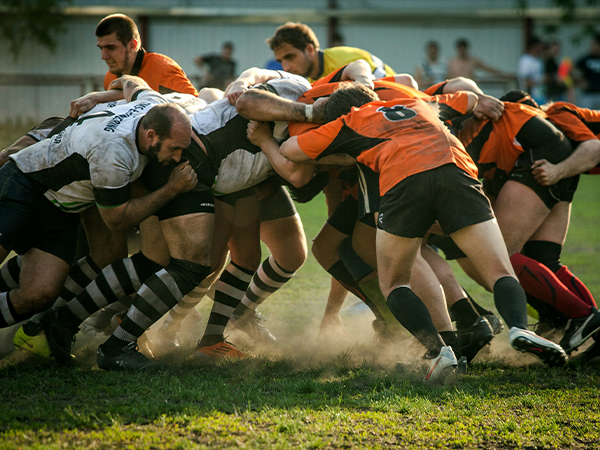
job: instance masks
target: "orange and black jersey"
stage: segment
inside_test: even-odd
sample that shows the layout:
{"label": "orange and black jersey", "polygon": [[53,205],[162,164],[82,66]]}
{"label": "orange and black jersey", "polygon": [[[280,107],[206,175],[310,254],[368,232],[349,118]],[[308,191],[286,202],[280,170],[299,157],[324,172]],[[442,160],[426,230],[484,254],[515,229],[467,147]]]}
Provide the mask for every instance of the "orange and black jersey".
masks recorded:
{"label": "orange and black jersey", "polygon": [[[374,80],[374,90],[382,101],[390,101],[400,99],[414,98],[431,99],[429,95],[405,85],[396,83],[394,77],[392,76]],[[313,87],[302,95],[297,101],[302,103],[312,104],[321,98],[327,98],[337,89],[341,82],[342,73],[346,66],[345,66],[323,78],[318,80],[312,84]],[[318,127],[318,125],[311,123],[291,122],[289,125],[289,132],[291,136],[296,136],[311,129]]]}
{"label": "orange and black jersey", "polygon": [[[141,77],[148,84],[150,88],[162,94],[174,92],[194,95],[198,97],[198,92],[179,65],[173,60],[167,56],[157,53],[146,52],[140,47],[130,75]],[[107,89],[111,82],[117,78],[117,76],[109,72],[105,75],[104,84],[104,88]]]}
{"label": "orange and black jersey", "polygon": [[348,154],[380,175],[380,195],[384,195],[387,191],[409,176],[451,163],[455,164],[473,177],[477,176],[477,169],[461,144],[442,123],[439,118],[441,108],[450,120],[455,115],[465,114],[468,104],[468,96],[464,92],[425,100],[416,98],[400,99],[388,102],[379,101],[364,105],[360,108],[353,108],[352,112],[318,128],[298,136],[298,144],[301,150],[315,160],[334,154]]}
{"label": "orange and black jersey", "polygon": [[512,170],[519,156],[524,150],[517,139],[517,135],[523,126],[534,117],[540,116],[545,117],[544,111],[519,103],[504,102],[504,111],[500,119],[495,123],[489,120],[483,121],[477,119],[471,114],[457,118],[451,121],[454,130],[470,156],[477,165],[479,172],[479,178],[493,178],[496,168],[508,173]]}
{"label": "orange and black jersey", "polygon": [[556,102],[549,107],[546,111],[549,121],[562,131],[571,140],[579,143],[587,140],[600,139],[600,111],[582,108],[580,108],[570,103],[564,102]]}

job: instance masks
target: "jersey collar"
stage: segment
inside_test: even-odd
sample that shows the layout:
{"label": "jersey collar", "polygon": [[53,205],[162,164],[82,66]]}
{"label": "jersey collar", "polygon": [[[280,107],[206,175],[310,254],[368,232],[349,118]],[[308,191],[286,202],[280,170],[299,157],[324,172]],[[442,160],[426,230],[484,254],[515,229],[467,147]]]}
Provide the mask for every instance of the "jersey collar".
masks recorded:
{"label": "jersey collar", "polygon": [[134,76],[138,76],[139,73],[141,69],[142,63],[145,55],[145,51],[141,46],[140,49],[137,53],[137,55],[133,66],[130,75]]}
{"label": "jersey collar", "polygon": [[318,57],[319,71],[317,77],[314,79],[319,79],[322,77],[324,69],[324,52],[320,50],[318,50]]}

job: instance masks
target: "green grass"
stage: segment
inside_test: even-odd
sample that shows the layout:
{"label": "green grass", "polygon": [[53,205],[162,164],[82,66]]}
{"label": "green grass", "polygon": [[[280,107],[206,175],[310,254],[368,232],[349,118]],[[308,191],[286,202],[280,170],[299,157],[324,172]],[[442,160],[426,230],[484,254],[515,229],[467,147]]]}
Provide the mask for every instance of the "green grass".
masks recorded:
{"label": "green grass", "polygon": [[[0,363],[0,449],[109,449],[290,448],[360,449],[367,448],[600,448],[600,369],[571,366],[559,369],[546,369],[533,358],[510,350],[504,331],[469,369],[469,373],[447,387],[429,387],[420,382],[424,371],[419,356],[424,351],[407,338],[398,348],[382,349],[371,344],[372,334],[369,315],[351,315],[352,308],[346,308],[342,319],[351,336],[335,342],[315,340],[330,281],[311,256],[296,277],[261,307],[269,327],[280,340],[279,348],[272,350],[256,349],[262,354],[258,359],[241,361],[199,362],[191,358],[195,342],[203,329],[187,329],[183,346],[167,370],[156,373],[122,373],[98,371],[93,365],[95,342],[80,342],[76,350],[80,361],[72,367],[57,367],[11,355]],[[572,221],[562,260],[587,284],[593,294],[600,295],[600,263],[598,223],[600,219],[600,177],[583,177],[574,205]],[[318,233],[326,214],[322,197],[315,202],[299,206],[309,241]],[[492,307],[492,297],[456,270],[461,282],[485,306]],[[198,309],[205,321],[212,302],[204,300]],[[349,298],[346,306],[352,306],[356,299]],[[237,335],[231,338],[244,345]]]}

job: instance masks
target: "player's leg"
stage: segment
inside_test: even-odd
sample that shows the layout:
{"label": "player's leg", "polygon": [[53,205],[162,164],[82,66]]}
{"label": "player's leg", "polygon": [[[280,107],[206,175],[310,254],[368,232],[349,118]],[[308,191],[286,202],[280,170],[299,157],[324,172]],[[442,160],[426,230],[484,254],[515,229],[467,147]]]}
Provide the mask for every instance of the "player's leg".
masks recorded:
{"label": "player's leg", "polygon": [[256,314],[256,309],[271,295],[285,285],[305,262],[307,255],[307,246],[304,232],[300,218],[287,191],[282,186],[276,186],[259,201],[259,207],[261,224],[260,229],[261,240],[265,243],[272,253],[261,265],[254,276],[241,302],[233,312],[232,319],[237,327],[251,336],[253,340],[268,343],[275,340],[271,333],[262,325],[261,320]]}
{"label": "player's leg", "polygon": [[215,204],[216,215],[215,238],[213,244],[213,262],[219,253],[222,257],[229,247],[231,260],[216,283],[214,301],[205,331],[197,346],[195,353],[196,357],[219,357],[223,356],[238,357],[250,356],[239,350],[232,344],[226,341],[224,332],[232,314],[243,298],[253,276],[260,264],[261,255],[260,242],[260,225],[257,198],[252,189],[247,191],[223,196],[216,199]]}

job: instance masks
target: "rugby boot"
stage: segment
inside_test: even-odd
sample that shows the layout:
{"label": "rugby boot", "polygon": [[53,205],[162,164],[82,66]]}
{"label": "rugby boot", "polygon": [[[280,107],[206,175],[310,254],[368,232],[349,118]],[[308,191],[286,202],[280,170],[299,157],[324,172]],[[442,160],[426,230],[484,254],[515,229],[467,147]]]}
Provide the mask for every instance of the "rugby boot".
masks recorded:
{"label": "rugby boot", "polygon": [[200,341],[195,350],[194,357],[199,359],[214,358],[225,358],[225,357],[237,359],[254,358],[255,356],[249,353],[240,350],[233,344],[224,339],[216,344],[205,346],[200,346]]}
{"label": "rugby boot", "polygon": [[509,332],[509,341],[512,347],[518,351],[530,353],[536,356],[543,362],[549,366],[564,366],[569,358],[560,345],[554,343],[537,335],[532,331],[521,329],[516,327],[512,327]]}
{"label": "rugby boot", "polygon": [[266,320],[258,313],[254,310],[248,309],[243,315],[239,316],[233,314],[230,319],[230,323],[239,330],[245,333],[256,343],[265,345],[276,343],[276,338],[271,333],[262,323]]}
{"label": "rugby boot", "polygon": [[483,316],[479,316],[473,325],[466,327],[457,328],[457,335],[462,355],[466,357],[469,363],[483,347],[491,341],[494,335],[493,329],[488,320]]}
{"label": "rugby boot", "polygon": [[79,329],[71,330],[61,323],[58,316],[58,308],[50,308],[43,316],[40,323],[42,328],[52,355],[58,363],[66,364],[72,361],[71,350],[76,338],[75,337]]}
{"label": "rugby boot", "polygon": [[598,310],[594,309],[590,315],[581,318],[569,319],[564,335],[560,342],[561,347],[569,354],[575,350],[594,334],[600,330],[600,313]]}
{"label": "rugby boot", "polygon": [[582,352],[570,359],[575,363],[581,365],[600,366],[600,343],[596,342],[583,352]]}
{"label": "rugby boot", "polygon": [[45,335],[42,331],[38,335],[30,336],[25,332],[22,325],[17,331],[13,339],[13,344],[16,349],[28,352],[49,360],[54,360],[51,354],[51,351]]}
{"label": "rugby boot", "polygon": [[97,364],[100,369],[109,370],[142,371],[155,370],[165,368],[164,364],[153,360],[140,353],[136,342],[134,341],[121,348],[118,354],[114,355],[106,355],[103,350],[102,346],[98,347],[96,360]]}
{"label": "rugby boot", "polygon": [[454,373],[458,366],[458,362],[450,346],[445,346],[441,348],[438,356],[430,360],[430,368],[423,381],[429,384],[444,385],[446,382],[447,377]]}
{"label": "rugby boot", "polygon": [[482,316],[485,317],[489,323],[493,331],[493,335],[497,335],[503,330],[504,326],[504,325],[502,321],[499,317],[494,314],[487,314]]}

